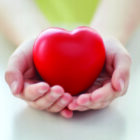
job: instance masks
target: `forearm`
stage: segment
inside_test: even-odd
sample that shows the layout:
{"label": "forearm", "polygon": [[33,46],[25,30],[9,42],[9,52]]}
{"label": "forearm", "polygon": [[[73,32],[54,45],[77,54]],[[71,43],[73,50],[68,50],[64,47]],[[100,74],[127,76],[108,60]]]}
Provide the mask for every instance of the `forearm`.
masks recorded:
{"label": "forearm", "polygon": [[130,36],[133,32],[140,22],[140,0],[102,0],[102,1],[99,7],[91,24],[92,27],[97,29],[103,36],[113,36],[117,38],[124,44],[126,43]]}
{"label": "forearm", "polygon": [[4,0],[0,1],[0,31],[4,33],[10,41],[11,41],[16,45],[20,44],[20,43],[26,39],[36,36],[42,30],[48,27],[49,25],[47,21],[46,21],[32,1],[26,0]]}

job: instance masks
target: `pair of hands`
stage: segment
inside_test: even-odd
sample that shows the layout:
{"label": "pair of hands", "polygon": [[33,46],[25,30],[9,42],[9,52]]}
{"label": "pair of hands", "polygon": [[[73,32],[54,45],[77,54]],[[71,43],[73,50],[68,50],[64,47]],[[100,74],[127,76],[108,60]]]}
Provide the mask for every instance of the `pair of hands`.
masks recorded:
{"label": "pair of hands", "polygon": [[128,87],[130,69],[131,63],[131,59],[128,53],[121,43],[117,40],[113,38],[105,38],[104,41],[106,53],[106,59],[105,66],[99,77],[87,91],[85,94],[77,95],[79,96],[74,97],[64,91],[63,87],[57,85],[50,87],[47,82],[42,81],[35,69],[33,61],[32,54],[33,45],[35,40],[26,41],[19,47],[16,50],[12,55],[9,60],[8,67],[5,74],[5,78],[13,94],[14,95],[24,100],[32,107],[41,110],[52,112],[59,112],[63,117],[67,118],[71,118],[73,115],[73,111],[83,111],[91,109],[99,109],[107,107],[114,99],[125,94]]}

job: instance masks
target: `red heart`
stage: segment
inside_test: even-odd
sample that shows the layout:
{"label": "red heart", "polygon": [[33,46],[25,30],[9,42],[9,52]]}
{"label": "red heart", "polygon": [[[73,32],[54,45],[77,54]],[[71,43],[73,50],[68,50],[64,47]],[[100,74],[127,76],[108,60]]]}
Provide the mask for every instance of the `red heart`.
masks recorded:
{"label": "red heart", "polygon": [[52,86],[53,85],[60,85],[64,88],[66,92],[68,92],[73,95],[75,95],[86,90],[96,79],[100,73],[103,67],[105,60],[105,52],[104,45],[102,39],[98,33],[94,30],[90,28],[86,27],[80,27],[70,32],[63,29],[57,28],[50,28],[41,33],[37,39],[36,40],[33,49],[33,59],[37,70],[42,78],[43,79]]}

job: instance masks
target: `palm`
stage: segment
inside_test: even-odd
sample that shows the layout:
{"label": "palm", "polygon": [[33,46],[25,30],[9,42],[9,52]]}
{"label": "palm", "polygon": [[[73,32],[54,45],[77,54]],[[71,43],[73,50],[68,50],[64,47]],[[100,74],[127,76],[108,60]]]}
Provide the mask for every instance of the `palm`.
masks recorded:
{"label": "palm", "polygon": [[97,89],[98,88],[102,87],[103,85],[111,80],[111,76],[109,74],[106,70],[105,68],[104,68],[97,79],[96,80],[88,89],[86,92],[90,93]]}

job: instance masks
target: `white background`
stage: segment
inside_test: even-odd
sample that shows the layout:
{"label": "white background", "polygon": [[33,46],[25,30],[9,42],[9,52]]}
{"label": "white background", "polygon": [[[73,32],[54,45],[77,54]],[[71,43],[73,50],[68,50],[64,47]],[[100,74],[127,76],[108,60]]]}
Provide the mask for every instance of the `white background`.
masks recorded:
{"label": "white background", "polygon": [[127,94],[124,96],[115,100],[108,108],[98,111],[90,111],[82,113],[75,113],[73,118],[69,120],[62,118],[61,116],[52,114],[45,112],[35,110],[28,107],[25,102],[12,96],[8,87],[4,80],[4,73],[7,64],[8,58],[14,50],[14,46],[7,41],[1,33],[0,36],[0,140],[140,140],[140,79],[140,28],[133,36],[129,42],[127,48],[131,54],[133,62],[132,66],[130,82],[129,88]]}

